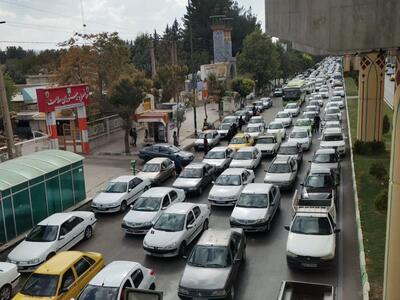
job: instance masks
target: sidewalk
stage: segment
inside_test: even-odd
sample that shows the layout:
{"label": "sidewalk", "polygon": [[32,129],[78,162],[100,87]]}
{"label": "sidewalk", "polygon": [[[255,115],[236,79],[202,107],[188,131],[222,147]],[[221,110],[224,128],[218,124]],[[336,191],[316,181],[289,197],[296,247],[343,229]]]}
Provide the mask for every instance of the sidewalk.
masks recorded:
{"label": "sidewalk", "polygon": [[[119,156],[124,156],[124,132],[122,129],[111,136],[107,144],[97,147],[91,151],[91,154],[87,157],[94,157],[110,155]],[[186,119],[183,123],[180,130],[180,147],[185,149],[190,148],[195,139],[190,138],[194,132],[194,123],[193,108],[191,108],[186,111]],[[215,102],[211,104],[207,104],[207,113],[209,122],[213,123],[219,120],[218,110],[218,106]],[[143,147],[144,134],[144,130],[139,130],[138,132],[137,147],[131,147],[131,155],[138,155],[139,150]],[[199,132],[202,128],[205,115],[204,106],[199,106],[197,109],[197,129]],[[169,143],[172,143],[172,131],[169,134]]]}

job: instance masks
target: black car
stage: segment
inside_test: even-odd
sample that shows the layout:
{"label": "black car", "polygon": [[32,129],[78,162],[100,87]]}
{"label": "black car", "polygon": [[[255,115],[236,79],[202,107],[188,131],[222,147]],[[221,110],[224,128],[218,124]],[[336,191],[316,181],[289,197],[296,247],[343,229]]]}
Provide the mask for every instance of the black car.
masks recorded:
{"label": "black car", "polygon": [[186,165],[190,163],[194,159],[194,155],[190,152],[184,151],[173,145],[164,143],[162,144],[157,144],[146,147],[139,151],[139,157],[145,161],[149,160],[156,157],[165,157],[169,158],[174,161],[179,160],[182,165]]}
{"label": "black car", "polygon": [[302,189],[300,197],[300,201],[305,205],[324,205],[324,202],[329,202],[330,204],[332,200],[337,204],[337,184],[335,172],[331,169],[327,168],[326,169],[320,168],[320,169],[309,171],[305,180],[305,181],[302,185],[301,183]]}
{"label": "black car", "polygon": [[181,189],[185,191],[185,193],[196,193],[201,195],[204,189],[215,180],[216,176],[215,167],[206,163],[191,163],[185,167],[173,184],[172,186],[175,188]]}
{"label": "black car", "polygon": [[246,244],[245,236],[242,229],[236,228],[235,229],[221,230],[210,229],[204,232],[188,258],[187,263],[179,283],[178,294],[179,298],[184,300],[203,299],[235,299],[235,282],[241,266],[245,262]]}

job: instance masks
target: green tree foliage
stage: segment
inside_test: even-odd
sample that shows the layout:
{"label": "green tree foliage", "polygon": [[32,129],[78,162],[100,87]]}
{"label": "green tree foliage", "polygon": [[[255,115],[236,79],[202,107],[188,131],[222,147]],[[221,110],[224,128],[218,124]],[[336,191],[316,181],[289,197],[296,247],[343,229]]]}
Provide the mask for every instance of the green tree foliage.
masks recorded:
{"label": "green tree foliage", "polygon": [[303,71],[314,66],[315,64],[315,59],[311,56],[309,54],[303,53],[299,51],[293,50],[292,49],[285,51],[282,45],[279,43],[276,45],[279,56],[280,64],[280,68],[278,72],[279,76],[277,78],[281,77],[285,79],[292,77],[298,73]]}
{"label": "green tree foliage", "polygon": [[256,87],[257,91],[266,87],[267,87],[270,81],[276,78],[279,66],[279,61],[278,52],[275,46],[272,42],[273,41],[258,29],[250,34],[245,38],[242,52],[238,55],[237,62],[239,73],[244,74],[248,74],[256,83]]}
{"label": "green tree foliage", "polygon": [[139,72],[133,75],[123,75],[117,80],[113,84],[110,89],[108,98],[110,103],[112,104],[116,113],[118,113],[123,120],[123,126],[125,130],[124,140],[125,148],[125,153],[130,153],[129,142],[129,134],[132,123],[132,118],[135,114],[136,110],[145,98],[148,91],[150,91],[152,82],[145,78],[144,72]]}
{"label": "green tree foliage", "polygon": [[237,92],[243,98],[245,97],[252,92],[255,86],[255,82],[252,79],[243,77],[238,77],[234,79],[233,79],[231,83],[232,87],[232,90]]}
{"label": "green tree foliage", "polygon": [[150,50],[152,37],[148,34],[139,34],[136,38],[132,44],[132,41],[129,45],[130,51],[130,57],[131,61],[135,67],[139,70],[144,71],[146,76],[151,76],[151,71],[152,73],[151,67]]}

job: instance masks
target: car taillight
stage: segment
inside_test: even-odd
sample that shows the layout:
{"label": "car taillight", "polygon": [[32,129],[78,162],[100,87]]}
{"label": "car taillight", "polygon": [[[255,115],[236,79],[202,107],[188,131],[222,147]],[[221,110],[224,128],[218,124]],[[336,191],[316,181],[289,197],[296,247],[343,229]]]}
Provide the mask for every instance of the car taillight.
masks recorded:
{"label": "car taillight", "polygon": [[155,276],[156,274],[154,270],[150,270],[149,274],[152,276]]}

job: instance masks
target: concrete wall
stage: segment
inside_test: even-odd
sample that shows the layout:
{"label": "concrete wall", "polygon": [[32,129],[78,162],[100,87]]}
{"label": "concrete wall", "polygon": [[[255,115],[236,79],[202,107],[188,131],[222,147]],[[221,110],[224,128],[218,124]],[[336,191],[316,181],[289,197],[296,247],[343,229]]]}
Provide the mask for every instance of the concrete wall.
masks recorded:
{"label": "concrete wall", "polygon": [[266,14],[266,31],[269,35],[294,42],[294,47],[313,53],[321,53],[321,51],[340,54],[345,53],[393,48],[400,46],[400,0],[265,0]]}

